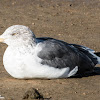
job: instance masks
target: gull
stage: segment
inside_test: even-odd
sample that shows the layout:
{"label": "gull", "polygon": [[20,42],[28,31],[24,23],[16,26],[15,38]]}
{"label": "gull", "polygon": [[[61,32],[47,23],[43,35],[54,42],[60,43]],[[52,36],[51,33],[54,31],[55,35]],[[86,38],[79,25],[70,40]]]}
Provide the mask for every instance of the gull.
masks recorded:
{"label": "gull", "polygon": [[93,71],[96,64],[100,64],[100,57],[96,55],[95,51],[87,47],[75,44],[70,44],[63,41],[48,37],[44,37],[36,38],[34,34],[29,28],[29,27],[21,25],[13,25],[6,29],[4,33],[1,35],[0,36],[0,42],[6,43],[8,46],[3,56],[3,63],[6,70],[12,77],[20,79],[42,78],[52,79],[53,78],[65,78],[77,75],[81,75],[87,72],[91,72]]}

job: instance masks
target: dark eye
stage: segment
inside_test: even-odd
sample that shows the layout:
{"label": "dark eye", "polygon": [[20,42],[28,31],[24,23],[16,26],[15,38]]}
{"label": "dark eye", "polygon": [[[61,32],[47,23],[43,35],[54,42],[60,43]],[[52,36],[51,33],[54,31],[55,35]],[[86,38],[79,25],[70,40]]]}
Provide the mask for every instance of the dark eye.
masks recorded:
{"label": "dark eye", "polygon": [[16,35],[18,33],[13,33],[12,36]]}

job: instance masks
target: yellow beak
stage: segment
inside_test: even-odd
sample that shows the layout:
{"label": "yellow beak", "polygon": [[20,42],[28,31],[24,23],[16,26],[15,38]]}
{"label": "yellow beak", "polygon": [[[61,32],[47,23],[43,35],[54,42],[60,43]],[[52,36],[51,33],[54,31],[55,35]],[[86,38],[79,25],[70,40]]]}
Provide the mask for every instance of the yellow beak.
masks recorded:
{"label": "yellow beak", "polygon": [[2,38],[0,38],[0,42],[4,42],[4,39]]}

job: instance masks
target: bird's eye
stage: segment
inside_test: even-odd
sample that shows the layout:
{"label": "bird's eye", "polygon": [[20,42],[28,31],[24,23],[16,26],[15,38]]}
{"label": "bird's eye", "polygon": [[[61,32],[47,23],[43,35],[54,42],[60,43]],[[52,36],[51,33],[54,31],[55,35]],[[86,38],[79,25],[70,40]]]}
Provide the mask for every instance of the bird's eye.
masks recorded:
{"label": "bird's eye", "polygon": [[18,33],[13,33],[12,36],[16,35]]}

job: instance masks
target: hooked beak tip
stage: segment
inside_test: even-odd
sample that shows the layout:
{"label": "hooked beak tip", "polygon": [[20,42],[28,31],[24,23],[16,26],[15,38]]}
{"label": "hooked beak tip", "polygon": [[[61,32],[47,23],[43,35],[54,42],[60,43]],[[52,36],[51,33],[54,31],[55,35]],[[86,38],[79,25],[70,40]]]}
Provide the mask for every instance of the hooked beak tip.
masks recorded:
{"label": "hooked beak tip", "polygon": [[4,42],[4,38],[0,38],[0,42]]}

